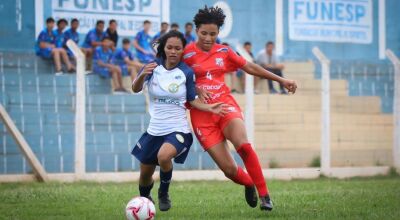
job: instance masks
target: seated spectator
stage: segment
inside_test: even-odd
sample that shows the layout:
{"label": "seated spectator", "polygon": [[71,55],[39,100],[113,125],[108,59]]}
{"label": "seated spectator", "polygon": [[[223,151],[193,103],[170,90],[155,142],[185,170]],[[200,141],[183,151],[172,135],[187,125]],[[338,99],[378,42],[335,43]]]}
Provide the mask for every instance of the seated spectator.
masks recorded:
{"label": "seated spectator", "polygon": [[188,45],[190,43],[192,42],[195,42],[196,40],[195,36],[192,33],[193,28],[193,24],[190,22],[189,22],[185,24],[185,32],[184,36]]}
{"label": "seated spectator", "polygon": [[178,23],[172,23],[171,26],[171,30],[178,31],[179,31],[179,27]]}
{"label": "seated spectator", "polygon": [[146,64],[153,61],[155,58],[155,52],[152,47],[151,42],[152,42],[152,38],[149,34],[149,32],[151,28],[151,23],[149,20],[145,20],[143,24],[143,30],[137,33],[137,34],[133,42],[133,46],[135,47],[137,54],[138,59],[140,63]]}
{"label": "seated spectator", "polygon": [[[244,71],[242,70],[238,70],[236,73],[236,75],[240,83],[240,85],[243,93],[244,91],[245,93],[245,80],[246,75]],[[243,46],[244,50],[250,55],[254,62],[254,57],[252,51],[252,44],[248,41],[243,44]],[[258,93],[258,89],[257,91],[254,87],[256,95]]]}
{"label": "seated spectator", "polygon": [[66,42],[70,39],[74,41],[78,46],[79,44],[79,34],[77,31],[77,30],[79,26],[79,21],[75,18],[71,20],[71,28],[64,32],[64,39],[63,48],[65,48],[66,49],[69,56],[72,57],[73,57],[72,51],[67,47]]}
{"label": "seated spectator", "polygon": [[101,46],[98,46],[95,50],[93,56],[93,72],[100,75],[100,77],[105,78],[110,78],[111,76],[115,88],[113,92],[117,94],[118,93],[126,93],[127,91],[123,88],[122,81],[122,77],[121,70],[118,66],[113,64],[112,61],[113,53],[111,49],[113,42],[108,38],[103,38]]}
{"label": "seated spectator", "polygon": [[123,43],[123,47],[116,50],[113,57],[114,64],[119,66],[122,72],[123,77],[124,76],[130,76],[132,81],[136,78],[136,75],[138,71],[143,65],[134,59],[134,57],[131,51],[130,50],[130,41],[128,38],[124,38],[122,42]]}
{"label": "seated spectator", "polygon": [[155,42],[161,37],[168,32],[169,24],[167,22],[163,22],[161,23],[160,32],[157,33],[153,38],[153,42]]}
{"label": "seated spectator", "polygon": [[57,28],[58,29],[54,30],[55,42],[56,42],[55,44],[57,48],[61,48],[63,47],[64,39],[65,35],[64,30],[68,24],[68,21],[65,19],[62,18],[57,21]]}
{"label": "seated spectator", "polygon": [[53,30],[54,26],[54,22],[55,22],[53,18],[48,18],[46,21],[46,28],[40,32],[37,41],[35,48],[37,55],[43,58],[48,59],[53,58],[55,66],[55,75],[63,75],[62,69],[61,58],[67,67],[68,71],[72,71],[75,69],[69,60],[67,53],[65,49],[56,47],[56,42]]}
{"label": "seated spectator", "polygon": [[104,28],[104,21],[99,19],[96,23],[96,27],[88,32],[86,36],[82,46],[82,50],[85,54],[86,56],[86,60],[87,70],[90,71],[91,70],[91,66],[92,56],[94,51],[97,47],[102,45],[102,41],[105,37],[105,33],[103,32]]}
{"label": "seated spectator", "polygon": [[[284,69],[284,65],[280,63],[280,62],[275,54],[274,49],[274,43],[270,41],[268,42],[267,42],[265,50],[261,50],[257,56],[256,61],[256,62],[267,70],[279,76],[283,77],[282,70]],[[277,93],[273,85],[273,81],[272,80],[268,80],[269,90],[270,94],[274,94]],[[281,94],[287,94],[282,84],[280,86]],[[259,80],[255,80],[255,88],[258,83]]]}
{"label": "seated spectator", "polygon": [[117,47],[118,41],[119,36],[117,30],[117,24],[116,20],[112,19],[109,22],[109,26],[106,31],[105,33],[105,37],[108,37],[113,43],[112,49],[114,52]]}
{"label": "seated spectator", "polygon": [[[224,80],[226,85],[230,88],[232,93],[236,93],[237,92],[236,87],[238,79],[237,78],[235,72],[226,72],[225,75]],[[230,47],[230,45],[226,42],[221,43],[221,44],[227,47]]]}

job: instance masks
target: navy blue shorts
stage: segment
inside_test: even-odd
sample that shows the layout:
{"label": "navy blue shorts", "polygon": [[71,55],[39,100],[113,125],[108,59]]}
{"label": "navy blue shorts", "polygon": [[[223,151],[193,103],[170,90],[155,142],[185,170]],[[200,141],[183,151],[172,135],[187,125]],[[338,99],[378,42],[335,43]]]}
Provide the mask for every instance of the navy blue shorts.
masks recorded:
{"label": "navy blue shorts", "polygon": [[157,156],[159,151],[161,147],[164,143],[170,143],[175,147],[177,151],[177,155],[174,159],[174,162],[182,164],[184,163],[189,152],[191,146],[193,142],[193,138],[191,133],[174,132],[163,136],[153,136],[145,132],[134,147],[131,152],[141,163],[151,165],[158,165],[158,161]]}

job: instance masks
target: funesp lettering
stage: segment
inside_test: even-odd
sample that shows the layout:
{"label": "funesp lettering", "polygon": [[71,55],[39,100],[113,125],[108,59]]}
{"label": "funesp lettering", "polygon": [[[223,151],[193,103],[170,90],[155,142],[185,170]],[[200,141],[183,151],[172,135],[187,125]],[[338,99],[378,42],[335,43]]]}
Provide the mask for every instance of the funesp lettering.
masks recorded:
{"label": "funesp lettering", "polygon": [[57,8],[72,7],[81,10],[97,10],[106,11],[127,12],[132,12],[135,10],[143,11],[145,7],[151,6],[152,0],[57,0]]}
{"label": "funesp lettering", "polygon": [[347,2],[325,1],[295,1],[294,4],[294,19],[320,20],[321,21],[335,21],[342,22],[342,21],[359,23],[361,19],[366,16],[366,9],[365,5],[357,3],[357,1],[353,2]]}

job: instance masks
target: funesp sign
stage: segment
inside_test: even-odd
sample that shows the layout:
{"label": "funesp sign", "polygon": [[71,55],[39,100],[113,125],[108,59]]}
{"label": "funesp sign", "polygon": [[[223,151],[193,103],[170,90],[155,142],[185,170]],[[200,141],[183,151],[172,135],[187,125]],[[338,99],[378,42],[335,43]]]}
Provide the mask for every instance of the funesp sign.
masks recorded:
{"label": "funesp sign", "polygon": [[351,1],[329,0],[293,0],[289,2],[289,40],[314,41],[339,42],[347,42],[368,44],[372,42],[372,32],[373,28],[372,13],[372,4],[371,0],[355,0]]}

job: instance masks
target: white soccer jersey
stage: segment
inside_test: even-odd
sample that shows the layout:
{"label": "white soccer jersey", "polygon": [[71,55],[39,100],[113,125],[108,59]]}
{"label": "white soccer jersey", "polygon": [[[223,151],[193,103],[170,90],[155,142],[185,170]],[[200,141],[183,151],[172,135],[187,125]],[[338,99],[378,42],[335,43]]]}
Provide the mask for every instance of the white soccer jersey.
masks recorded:
{"label": "white soccer jersey", "polygon": [[157,136],[162,136],[174,132],[190,133],[191,131],[189,124],[187,120],[185,103],[188,101],[193,101],[196,97],[194,78],[194,74],[191,68],[188,67],[185,63],[181,62],[174,69],[168,70],[162,65],[163,61],[161,60],[156,60],[157,64],[159,64],[153,71],[153,73],[146,78],[146,84],[148,88],[149,96],[149,111],[151,118],[147,131],[150,135]]}

